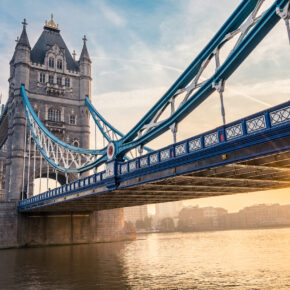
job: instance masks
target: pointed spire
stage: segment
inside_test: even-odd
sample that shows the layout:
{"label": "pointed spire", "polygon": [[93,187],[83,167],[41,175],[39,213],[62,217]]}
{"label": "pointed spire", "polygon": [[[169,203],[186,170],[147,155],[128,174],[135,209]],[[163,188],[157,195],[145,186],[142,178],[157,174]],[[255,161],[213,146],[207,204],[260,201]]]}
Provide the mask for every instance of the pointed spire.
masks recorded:
{"label": "pointed spire", "polygon": [[83,40],[83,43],[84,41],[82,51],[80,57],[80,61],[85,60],[85,59],[89,61],[90,62],[91,62],[89,54],[87,48],[86,44],[87,40],[86,36],[85,34],[82,40]]}
{"label": "pointed spire", "polygon": [[22,23],[23,25],[23,29],[20,37],[18,41],[17,42],[17,46],[20,45],[27,46],[27,47],[31,48],[29,42],[28,37],[26,31],[26,29],[27,23],[25,18]]}

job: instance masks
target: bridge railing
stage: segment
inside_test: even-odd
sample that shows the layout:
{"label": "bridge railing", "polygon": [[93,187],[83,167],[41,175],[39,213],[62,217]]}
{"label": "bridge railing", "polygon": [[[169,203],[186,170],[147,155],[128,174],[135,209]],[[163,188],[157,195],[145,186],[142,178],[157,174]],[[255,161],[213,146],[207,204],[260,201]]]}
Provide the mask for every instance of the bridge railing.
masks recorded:
{"label": "bridge railing", "polygon": [[238,140],[246,136],[249,136],[264,130],[277,126],[290,120],[290,101],[272,108],[233,122],[226,125],[177,143],[166,147],[154,152],[124,163],[118,165],[118,174],[123,175],[128,174],[140,169],[162,163],[174,158],[182,156],[217,146],[228,141]]}
{"label": "bridge railing", "polygon": [[[253,136],[257,133],[271,129],[272,127],[276,127],[290,121],[290,100],[288,102],[250,116],[219,127],[215,129],[169,146],[148,154],[126,162],[117,162],[116,175],[121,177],[125,177],[131,173],[150,167],[158,167],[158,164],[164,164],[169,161],[178,158],[185,158],[193,153],[197,153],[209,149],[215,151],[217,147],[228,141],[239,140],[246,136]],[[19,208],[23,207],[32,206],[36,204],[40,205],[46,200],[52,199],[56,197],[62,197],[68,194],[89,189],[91,187],[101,186],[106,185],[106,180],[111,177],[105,171],[86,177],[72,182],[30,198],[20,201]]]}
{"label": "bridge railing", "polygon": [[102,172],[91,175],[82,179],[77,180],[67,184],[61,186],[54,189],[52,189],[40,194],[24,200],[20,201],[19,206],[24,206],[38,203],[48,199],[63,196],[69,193],[74,193],[72,192],[78,191],[83,188],[86,188],[92,185],[103,182],[105,179],[105,171],[102,171]]}

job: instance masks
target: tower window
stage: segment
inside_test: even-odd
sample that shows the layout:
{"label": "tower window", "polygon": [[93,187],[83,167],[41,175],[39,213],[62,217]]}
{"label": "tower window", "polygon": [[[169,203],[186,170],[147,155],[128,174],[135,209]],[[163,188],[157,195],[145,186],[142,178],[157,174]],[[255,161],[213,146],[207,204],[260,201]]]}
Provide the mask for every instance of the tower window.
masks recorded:
{"label": "tower window", "polygon": [[49,83],[52,84],[53,84],[54,80],[54,77],[51,75],[49,75]]}
{"label": "tower window", "polygon": [[70,87],[70,80],[71,79],[67,78],[65,80],[65,85],[66,87]]}
{"label": "tower window", "polygon": [[48,111],[48,120],[53,121],[60,122],[61,120],[61,111],[57,109],[53,109],[51,107]]}
{"label": "tower window", "polygon": [[78,147],[79,147],[79,141],[78,140],[74,140],[73,142],[73,146]]}
{"label": "tower window", "polygon": [[45,74],[41,73],[40,74],[40,83],[45,83]]}
{"label": "tower window", "polygon": [[62,85],[62,78],[61,77],[57,77],[57,83],[58,85]]}
{"label": "tower window", "polygon": [[72,125],[75,125],[76,123],[76,119],[75,115],[70,115],[69,123]]}
{"label": "tower window", "polygon": [[49,60],[49,66],[50,68],[54,68],[54,58],[50,57]]}
{"label": "tower window", "polygon": [[57,60],[57,67],[58,69],[62,69],[62,60]]}

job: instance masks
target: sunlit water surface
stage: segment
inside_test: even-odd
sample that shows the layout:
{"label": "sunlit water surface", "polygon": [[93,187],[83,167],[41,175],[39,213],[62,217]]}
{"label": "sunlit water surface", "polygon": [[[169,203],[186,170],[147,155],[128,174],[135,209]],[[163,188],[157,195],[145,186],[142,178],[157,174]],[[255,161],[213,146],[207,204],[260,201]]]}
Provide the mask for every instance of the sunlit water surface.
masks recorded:
{"label": "sunlit water surface", "polygon": [[125,289],[285,289],[290,289],[290,228],[285,229],[245,230],[193,233],[152,234],[139,236],[136,241],[130,242],[84,245],[51,247],[0,251],[0,289]]}

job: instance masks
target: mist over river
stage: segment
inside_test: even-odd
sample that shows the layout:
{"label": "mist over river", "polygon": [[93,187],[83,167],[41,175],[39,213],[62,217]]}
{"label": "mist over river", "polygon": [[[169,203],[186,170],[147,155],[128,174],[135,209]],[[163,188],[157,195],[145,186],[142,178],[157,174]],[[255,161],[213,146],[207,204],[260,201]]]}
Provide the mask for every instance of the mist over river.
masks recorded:
{"label": "mist over river", "polygon": [[242,230],[190,233],[178,233],[137,235],[137,241],[127,242],[66,246],[60,246],[24,249],[0,250],[0,289],[41,289],[165,289],[290,289],[290,227],[282,229]]}

